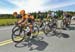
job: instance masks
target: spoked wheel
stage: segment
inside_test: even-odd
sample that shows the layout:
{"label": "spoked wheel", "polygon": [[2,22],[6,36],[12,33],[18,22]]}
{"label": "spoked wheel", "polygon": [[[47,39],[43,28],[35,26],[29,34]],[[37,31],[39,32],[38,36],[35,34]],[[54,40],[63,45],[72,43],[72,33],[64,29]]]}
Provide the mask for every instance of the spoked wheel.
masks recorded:
{"label": "spoked wheel", "polygon": [[12,32],[17,31],[19,28],[20,27],[15,25],[12,30]]}
{"label": "spoked wheel", "polygon": [[45,25],[44,30],[43,30],[46,35],[50,32],[51,32],[51,27],[50,29],[49,25]]}
{"label": "spoked wheel", "polygon": [[36,26],[33,27],[33,33],[32,31],[33,36],[38,36],[39,32],[39,28]]}
{"label": "spoked wheel", "polygon": [[14,26],[12,30],[12,33],[16,33],[13,35],[18,36],[20,32],[20,27],[18,26]]}
{"label": "spoked wheel", "polygon": [[15,27],[12,31],[12,41],[16,43],[19,43],[23,41],[25,37],[25,32],[21,27],[15,26]]}

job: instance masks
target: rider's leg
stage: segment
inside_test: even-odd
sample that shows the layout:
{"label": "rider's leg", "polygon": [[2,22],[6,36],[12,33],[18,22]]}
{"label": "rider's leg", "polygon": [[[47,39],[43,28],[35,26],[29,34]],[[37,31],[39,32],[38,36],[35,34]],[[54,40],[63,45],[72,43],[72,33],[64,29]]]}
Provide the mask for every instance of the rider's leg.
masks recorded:
{"label": "rider's leg", "polygon": [[31,23],[29,26],[30,28],[30,32],[32,32],[32,29],[33,25]]}
{"label": "rider's leg", "polygon": [[31,36],[32,28],[32,24],[29,25],[30,29],[30,30],[27,34],[27,36]]}
{"label": "rider's leg", "polygon": [[40,21],[40,25],[41,23],[40,27],[42,27],[43,23],[41,18]]}
{"label": "rider's leg", "polygon": [[[33,25],[31,23],[30,28],[30,32],[34,31],[33,30]],[[33,35],[32,38],[35,38],[35,35]]]}

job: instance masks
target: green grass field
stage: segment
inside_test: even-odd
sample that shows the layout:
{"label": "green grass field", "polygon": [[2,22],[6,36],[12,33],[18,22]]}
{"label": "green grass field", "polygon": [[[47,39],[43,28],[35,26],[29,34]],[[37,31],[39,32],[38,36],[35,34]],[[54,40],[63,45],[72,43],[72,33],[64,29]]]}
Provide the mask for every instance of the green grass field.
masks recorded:
{"label": "green grass field", "polygon": [[[12,25],[18,20],[16,19],[0,19],[0,26],[7,26]],[[35,21],[38,21],[40,19],[35,19]],[[46,20],[45,18],[44,20]]]}
{"label": "green grass field", "polygon": [[16,19],[0,19],[0,26],[4,26],[13,25],[16,21]]}
{"label": "green grass field", "polygon": [[[7,26],[12,25],[18,20],[16,19],[0,19],[0,26]],[[40,19],[35,19],[35,21],[38,21]],[[44,20],[46,20],[45,17]]]}

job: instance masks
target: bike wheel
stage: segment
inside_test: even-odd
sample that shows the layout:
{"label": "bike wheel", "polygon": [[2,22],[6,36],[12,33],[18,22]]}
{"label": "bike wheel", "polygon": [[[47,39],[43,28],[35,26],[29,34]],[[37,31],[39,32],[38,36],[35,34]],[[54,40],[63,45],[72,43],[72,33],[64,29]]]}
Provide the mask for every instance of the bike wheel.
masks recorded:
{"label": "bike wheel", "polygon": [[[17,32],[19,32],[19,28],[21,27],[17,26],[14,26],[12,30],[12,33]],[[19,34],[13,34],[17,36]]]}
{"label": "bike wheel", "polygon": [[38,36],[39,32],[39,28],[36,26],[33,27],[33,33],[32,31],[33,36]]}
{"label": "bike wheel", "polygon": [[50,32],[51,32],[51,30],[49,26],[50,25],[45,25],[44,30],[43,30],[46,35]]}
{"label": "bike wheel", "polygon": [[23,41],[25,37],[25,31],[20,27],[16,26],[17,29],[13,28],[16,30],[13,30],[12,34],[11,38],[12,36],[12,41],[16,43],[19,43]]}

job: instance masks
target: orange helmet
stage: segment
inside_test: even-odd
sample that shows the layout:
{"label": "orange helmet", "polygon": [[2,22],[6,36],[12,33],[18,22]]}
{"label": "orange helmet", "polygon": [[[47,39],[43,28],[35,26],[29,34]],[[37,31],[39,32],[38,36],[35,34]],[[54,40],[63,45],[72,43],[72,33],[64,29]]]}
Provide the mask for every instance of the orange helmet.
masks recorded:
{"label": "orange helmet", "polygon": [[13,16],[17,16],[17,12],[13,12]]}
{"label": "orange helmet", "polygon": [[26,14],[25,13],[25,10],[21,10],[20,13],[22,15]]}

